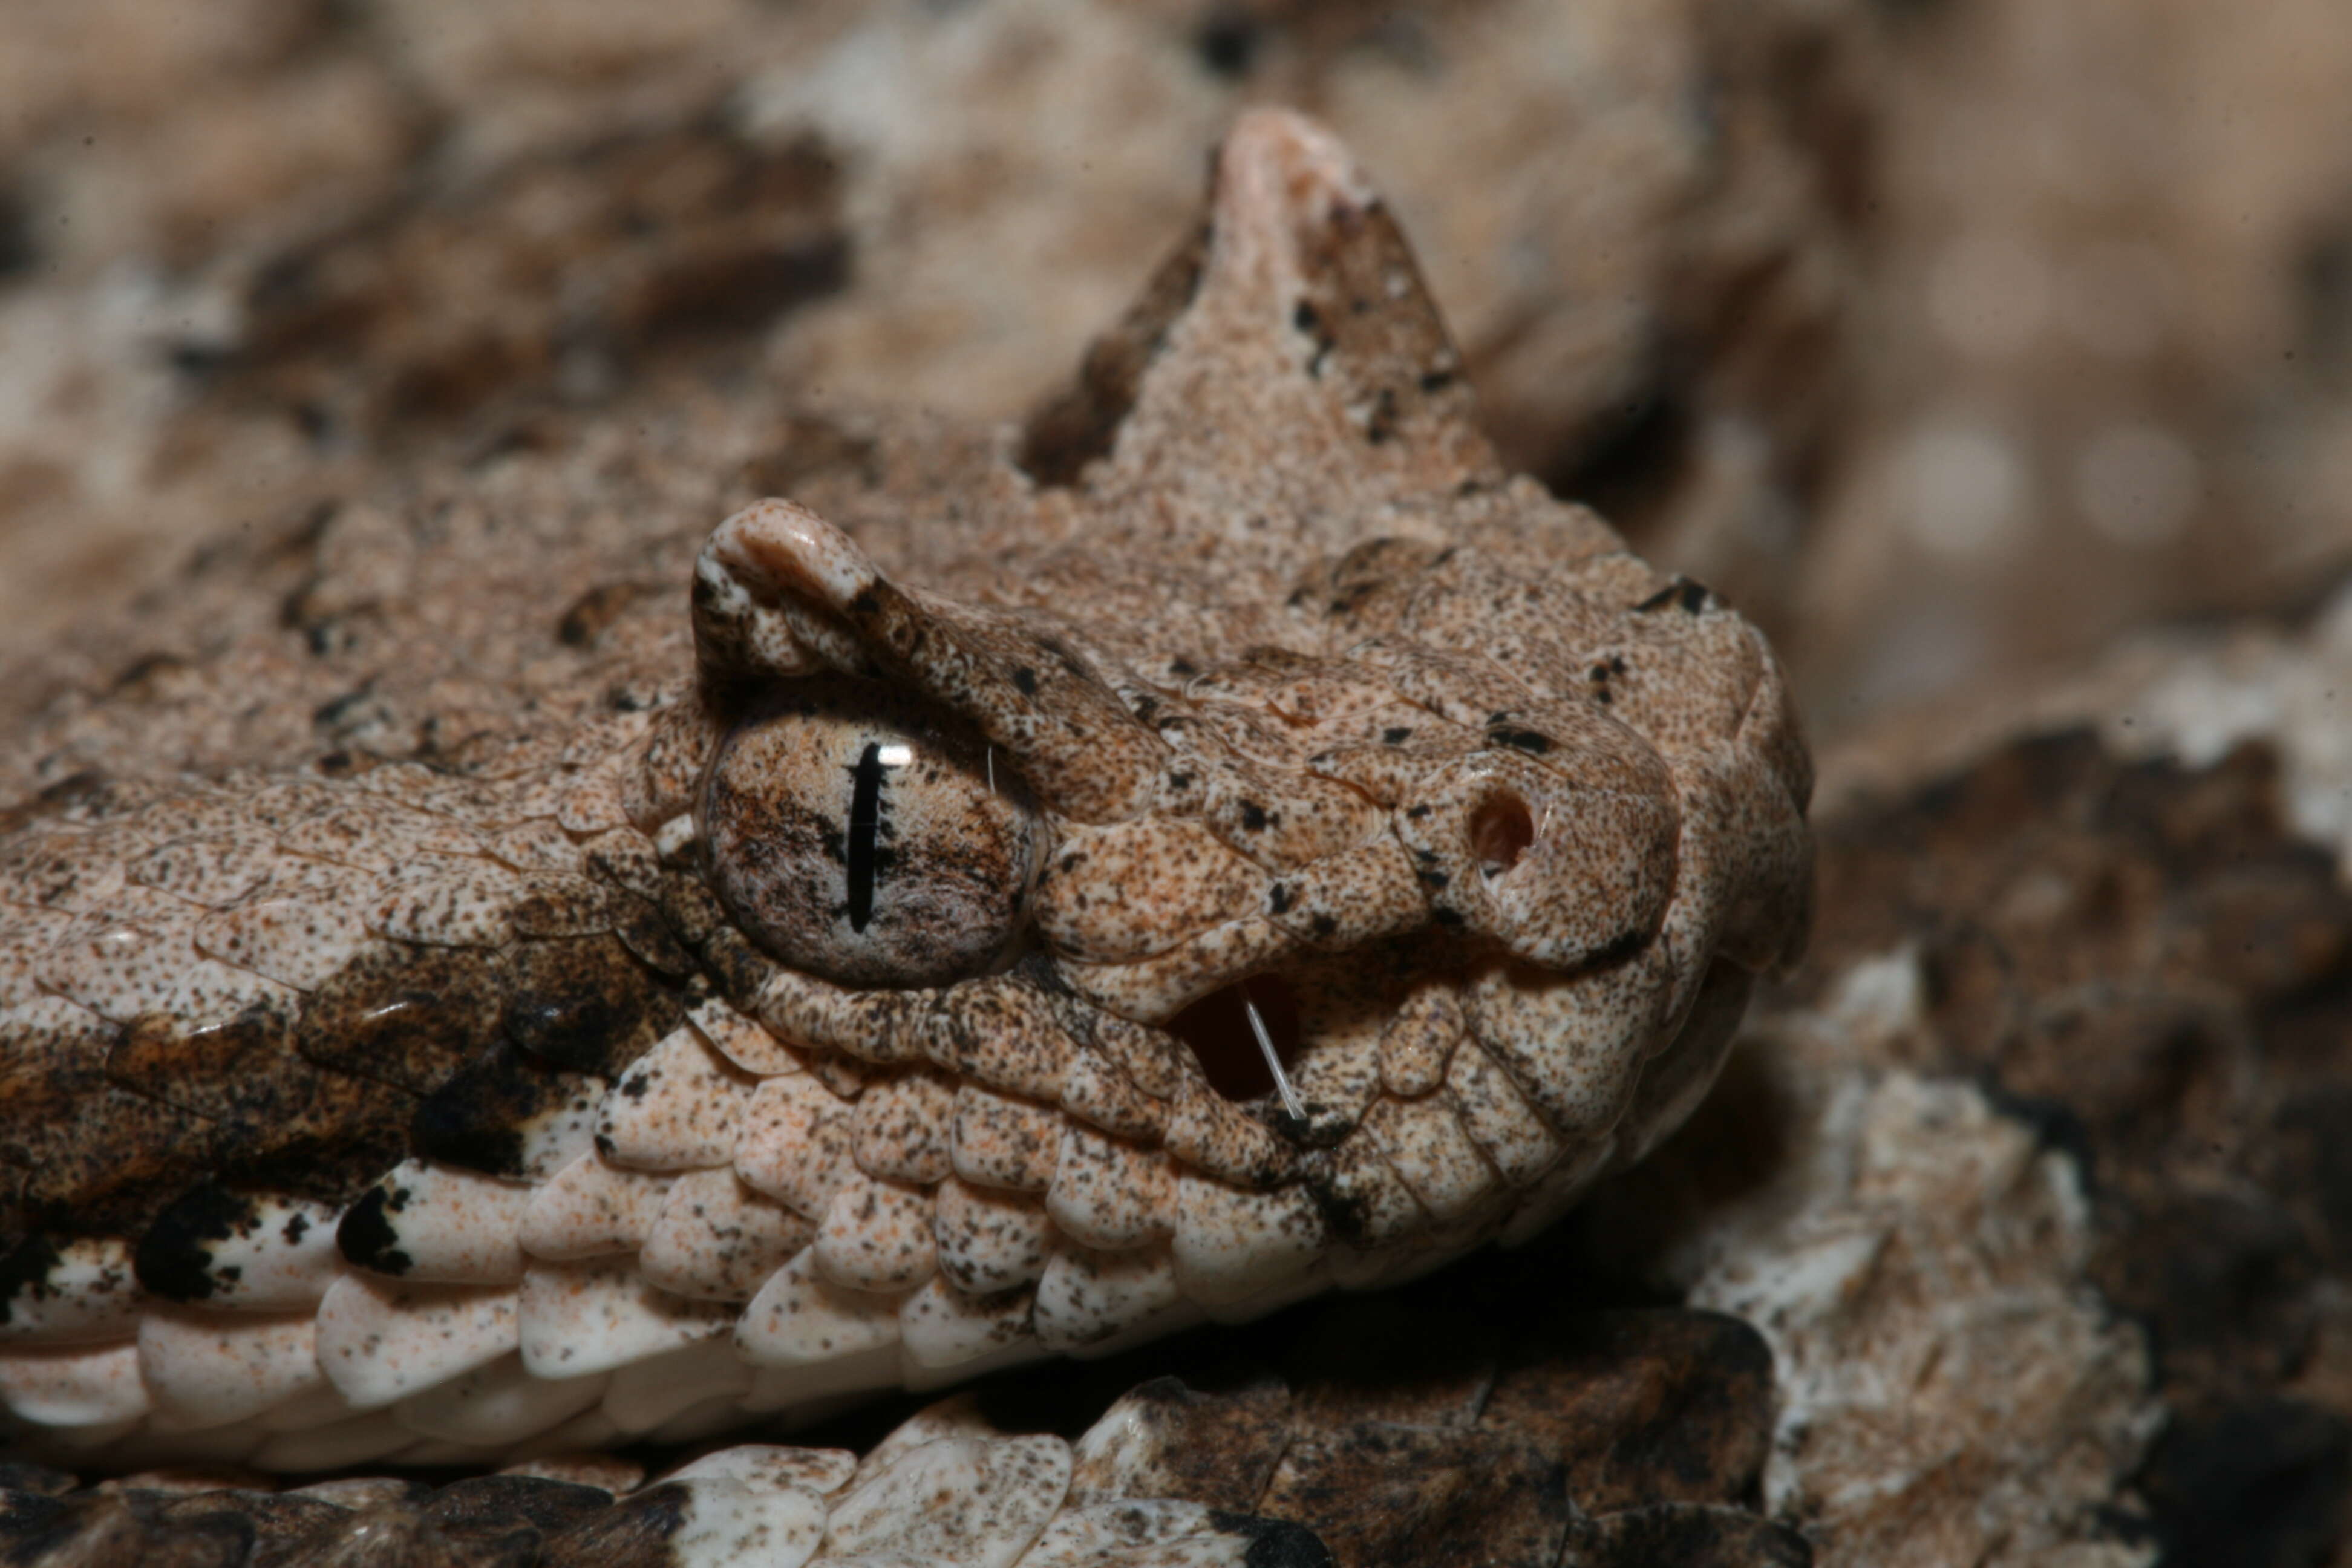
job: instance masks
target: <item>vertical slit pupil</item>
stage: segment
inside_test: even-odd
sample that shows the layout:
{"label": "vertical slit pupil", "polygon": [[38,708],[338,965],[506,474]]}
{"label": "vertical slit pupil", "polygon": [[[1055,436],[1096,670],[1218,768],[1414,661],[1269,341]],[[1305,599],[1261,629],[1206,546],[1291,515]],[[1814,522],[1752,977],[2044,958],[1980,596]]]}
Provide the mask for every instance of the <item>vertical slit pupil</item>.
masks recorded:
{"label": "vertical slit pupil", "polygon": [[850,808],[846,847],[847,908],[852,931],[862,934],[872,919],[877,877],[877,856],[881,812],[881,795],[885,773],[878,743],[868,742],[852,771],[853,797]]}

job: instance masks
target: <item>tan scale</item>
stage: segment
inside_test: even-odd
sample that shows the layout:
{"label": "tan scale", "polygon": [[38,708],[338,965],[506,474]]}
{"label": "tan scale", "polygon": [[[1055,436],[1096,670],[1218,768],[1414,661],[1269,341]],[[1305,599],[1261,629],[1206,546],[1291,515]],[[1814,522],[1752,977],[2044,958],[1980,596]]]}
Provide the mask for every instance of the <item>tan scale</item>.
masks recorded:
{"label": "tan scale", "polygon": [[815,1236],[814,1223],[748,1186],[733,1170],[722,1167],[690,1172],[673,1182],[638,1254],[649,1283],[680,1296],[731,1301],[748,1300],[773,1270],[802,1250]]}
{"label": "tan scale", "polygon": [[757,1092],[758,1076],[741,1070],[711,1047],[699,1029],[682,1027],[668,1034],[629,1068],[604,1097],[596,1128],[599,1157],[641,1171],[683,1171],[727,1164],[734,1152],[741,1121]]}

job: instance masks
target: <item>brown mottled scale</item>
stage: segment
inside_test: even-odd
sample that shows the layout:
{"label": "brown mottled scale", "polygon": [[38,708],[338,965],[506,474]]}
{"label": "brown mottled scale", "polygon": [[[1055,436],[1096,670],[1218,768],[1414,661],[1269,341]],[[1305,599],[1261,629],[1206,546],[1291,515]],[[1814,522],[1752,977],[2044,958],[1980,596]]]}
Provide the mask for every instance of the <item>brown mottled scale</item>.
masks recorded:
{"label": "brown mottled scale", "polygon": [[[532,452],[424,470],[403,493],[327,507],[272,548],[230,547],[139,627],[173,655],[160,674],[57,696],[0,755],[0,1333],[71,1237],[142,1239],[147,1288],[169,1288],[154,1217],[199,1187],[347,1204],[346,1268],[398,1274],[395,1163],[536,1185],[523,1245],[549,1260],[635,1251],[677,1300],[747,1300],[743,1353],[770,1368],[814,1354],[805,1299],[865,1336],[899,1292],[909,1365],[950,1367],[1026,1323],[1056,1346],[1114,1345],[1185,1310],[1243,1317],[1327,1284],[1376,1284],[1491,1237],[1522,1236],[1685,1115],[1719,1062],[1750,973],[1791,957],[1807,923],[1809,763],[1780,672],[1759,635],[1702,586],[1651,570],[1597,517],[1498,468],[1456,355],[1390,213],[1319,128],[1272,112],[1244,117],[1222,153],[1205,216],[1057,399],[1014,436],[879,426],[856,473],[816,471],[794,500],[760,500],[738,487],[780,439],[772,409],[695,403]],[[779,723],[856,723],[866,690],[877,727],[811,762]],[[1250,1036],[1261,1025],[1286,1067],[1278,1086]]]}

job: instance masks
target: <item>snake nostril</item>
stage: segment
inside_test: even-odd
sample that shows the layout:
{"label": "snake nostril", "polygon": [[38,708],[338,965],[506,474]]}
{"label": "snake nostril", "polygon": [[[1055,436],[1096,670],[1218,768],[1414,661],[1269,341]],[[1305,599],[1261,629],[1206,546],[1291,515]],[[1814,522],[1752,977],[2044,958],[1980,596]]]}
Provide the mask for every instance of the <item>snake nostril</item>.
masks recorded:
{"label": "snake nostril", "polygon": [[1534,821],[1527,803],[1515,794],[1507,791],[1492,795],[1480,805],[1469,822],[1472,848],[1487,876],[1497,876],[1511,871],[1535,837]]}
{"label": "snake nostril", "polygon": [[1183,1008],[1166,1026],[1193,1052],[1213,1089],[1229,1101],[1249,1100],[1276,1088],[1248,1015],[1255,1007],[1278,1058],[1287,1068],[1297,1055],[1301,1039],[1299,1011],[1290,986],[1277,976],[1259,973],[1222,988]]}

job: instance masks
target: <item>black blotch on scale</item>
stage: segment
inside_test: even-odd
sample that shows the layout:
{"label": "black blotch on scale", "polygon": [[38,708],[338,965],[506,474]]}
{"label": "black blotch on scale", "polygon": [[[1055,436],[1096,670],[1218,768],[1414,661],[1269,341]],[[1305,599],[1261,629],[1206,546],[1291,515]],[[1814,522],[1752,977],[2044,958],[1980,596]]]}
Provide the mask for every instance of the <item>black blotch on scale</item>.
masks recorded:
{"label": "black blotch on scale", "polygon": [[212,1272],[212,1245],[249,1231],[257,1222],[259,1208],[252,1199],[209,1183],[194,1187],[166,1207],[142,1234],[134,1250],[133,1271],[142,1288],[160,1298],[179,1302],[201,1301],[215,1294],[218,1284]]}
{"label": "black blotch on scale", "polygon": [[337,1232],[338,1249],[346,1260],[371,1272],[396,1277],[405,1274],[413,1266],[412,1258],[398,1247],[399,1235],[386,1215],[399,1210],[401,1203],[388,1197],[385,1187],[379,1185],[371,1189],[341,1216]]}
{"label": "black blotch on scale", "polygon": [[20,1297],[29,1303],[47,1287],[51,1272],[63,1258],[55,1240],[37,1234],[26,1239],[12,1250],[0,1255],[0,1326],[10,1322],[14,1304]]}
{"label": "black blotch on scale", "polygon": [[488,1174],[520,1179],[532,1173],[525,1167],[525,1130],[534,1121],[568,1110],[583,1118],[602,1096],[606,1084],[599,1079],[554,1068],[503,1041],[480,1051],[436,1090],[418,1102],[410,1127],[409,1153]]}

